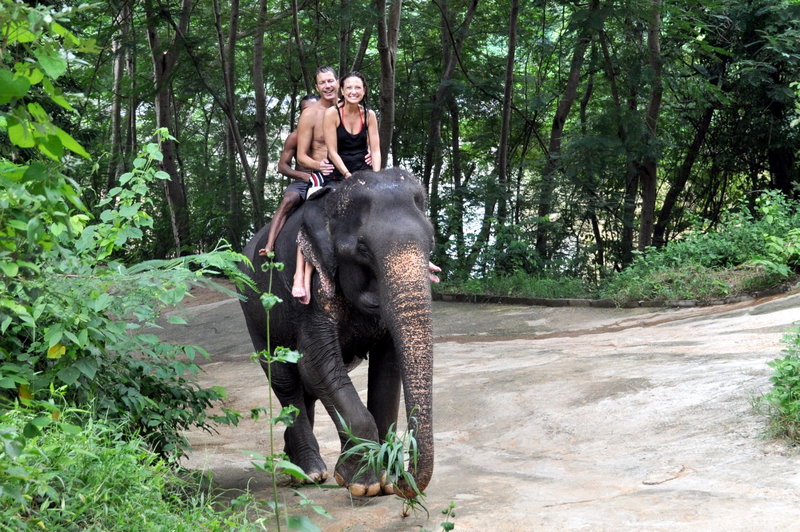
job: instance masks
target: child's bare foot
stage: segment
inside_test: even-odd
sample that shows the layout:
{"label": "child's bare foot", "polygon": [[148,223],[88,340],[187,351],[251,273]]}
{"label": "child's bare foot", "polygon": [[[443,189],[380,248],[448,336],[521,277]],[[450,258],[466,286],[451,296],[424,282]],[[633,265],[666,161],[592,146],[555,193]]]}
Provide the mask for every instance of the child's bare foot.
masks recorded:
{"label": "child's bare foot", "polygon": [[271,256],[269,255],[273,252],[271,250],[267,250],[267,248],[263,248],[258,250],[258,255],[263,256]]}
{"label": "child's bare foot", "polygon": [[303,303],[303,299],[307,297],[307,293],[303,285],[302,279],[295,279],[293,283],[292,290],[291,292],[293,297],[299,299],[301,303],[306,304],[308,303]]}

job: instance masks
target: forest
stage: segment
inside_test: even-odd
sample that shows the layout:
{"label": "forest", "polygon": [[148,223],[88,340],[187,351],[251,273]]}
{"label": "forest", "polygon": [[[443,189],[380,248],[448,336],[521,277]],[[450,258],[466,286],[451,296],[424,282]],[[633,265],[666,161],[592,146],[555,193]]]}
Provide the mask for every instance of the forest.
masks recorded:
{"label": "forest", "polygon": [[[425,187],[436,240],[432,260],[442,267],[443,282],[483,288],[498,280],[512,296],[526,280],[576,284],[559,297],[590,296],[637,304],[692,299],[703,304],[767,289],[788,290],[800,271],[800,194],[798,168],[800,124],[800,0],[583,0],[456,0],[351,2],[347,0],[118,0],[89,4],[0,0],[0,529],[177,530],[192,522],[207,530],[263,529],[283,512],[277,498],[259,507],[268,515],[252,523],[255,501],[243,494],[225,510],[199,484],[175,473],[177,461],[190,450],[184,431],[237,423],[246,414],[223,408],[226,390],[195,384],[205,349],[163,342],[156,333],[165,324],[186,324],[173,310],[201,283],[235,297],[219,277],[242,283],[239,250],[272,216],[288,182],[276,170],[283,142],[298,122],[300,98],[313,91],[316,68],[330,64],[337,72],[361,71],[368,82],[367,103],[378,115],[383,164],[412,171]],[[774,389],[763,397],[774,433],[800,439],[800,334],[793,332],[783,359],[772,362]],[[254,466],[276,478],[280,452]],[[249,415],[269,417],[271,427],[290,419],[256,407]]]}
{"label": "forest", "polygon": [[[134,259],[163,258],[213,249],[223,240],[237,251],[272,215],[288,181],[275,171],[282,143],[297,122],[299,98],[314,91],[314,72],[319,65],[331,65],[341,73],[360,70],[369,82],[367,102],[378,113],[385,164],[407,168],[426,185],[437,242],[434,258],[452,279],[511,273],[571,275],[596,281],[628,265],[636,252],[677,239],[689,228],[713,230],[728,211],[768,190],[797,195],[798,105],[800,90],[800,3],[792,0],[604,1],[435,0],[431,1],[266,0],[196,1],[123,0],[78,6],[47,1],[61,25],[92,46],[66,51],[55,38],[47,52],[65,93],[73,96],[71,110],[46,101],[43,110],[93,157],[68,157],[69,175],[81,186],[83,202],[94,211],[159,127],[172,134],[159,143],[164,156],[159,168],[170,176],[151,190],[154,224],[128,253]],[[26,161],[31,150],[3,142],[0,156]],[[23,59],[3,44],[4,63]]]}

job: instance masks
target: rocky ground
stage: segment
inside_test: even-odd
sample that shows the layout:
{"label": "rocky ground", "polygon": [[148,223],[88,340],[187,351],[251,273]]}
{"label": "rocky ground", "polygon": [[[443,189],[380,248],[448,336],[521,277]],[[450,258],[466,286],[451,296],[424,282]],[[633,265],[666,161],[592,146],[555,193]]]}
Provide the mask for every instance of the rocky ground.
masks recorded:
{"label": "rocky ground", "polygon": [[[752,407],[753,400],[769,388],[770,361],[781,355],[781,336],[800,318],[800,293],[719,306],[678,309],[632,309],[518,306],[435,302],[434,307],[435,349],[434,395],[436,462],[433,480],[426,493],[430,519],[424,513],[401,518],[401,504],[394,496],[352,501],[343,489],[307,487],[302,493],[324,506],[334,519],[313,518],[326,531],[375,531],[438,530],[444,507],[456,503],[455,530],[475,531],[586,530],[800,530],[800,458],[794,449],[764,437],[765,421]],[[248,359],[252,350],[237,300],[199,289],[183,311],[191,325],[168,327],[167,339],[201,345],[214,355],[204,366],[203,383],[226,386],[229,396],[226,406],[245,412],[268,403],[266,380],[259,366]],[[255,469],[246,452],[268,453],[267,421],[245,421],[237,427],[221,427],[217,434],[189,433],[193,448],[187,466],[211,471],[219,489],[250,489],[261,499],[268,499],[266,477]],[[338,453],[338,438],[326,413],[320,408],[317,425],[323,456],[332,468]],[[352,373],[357,389],[366,391],[365,366]],[[280,488],[290,504],[297,499],[286,485]]]}

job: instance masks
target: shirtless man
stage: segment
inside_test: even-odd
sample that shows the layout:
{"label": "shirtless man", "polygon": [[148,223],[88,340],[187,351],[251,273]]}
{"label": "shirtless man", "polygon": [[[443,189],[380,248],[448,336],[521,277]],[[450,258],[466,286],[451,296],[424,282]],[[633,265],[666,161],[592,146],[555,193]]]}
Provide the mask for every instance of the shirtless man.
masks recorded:
{"label": "shirtless man", "polygon": [[336,104],[338,97],[338,76],[333,68],[328,66],[323,66],[317,70],[315,78],[316,88],[322,99],[307,108],[301,115],[297,129],[297,153],[296,157],[299,164],[317,174],[315,178],[324,177],[332,172],[334,167],[327,158],[327,150],[325,144],[323,128],[323,119],[326,110]]}
{"label": "shirtless man", "polygon": [[[285,141],[278,165],[278,172],[287,177],[295,179],[287,188],[283,198],[271,221],[269,233],[265,247],[259,250],[259,255],[266,256],[273,251],[276,238],[283,226],[288,215],[304,200],[308,181],[311,177],[311,172],[303,167],[298,163],[292,168],[292,158],[296,159],[297,145],[297,130],[291,132]],[[318,101],[319,97],[309,93],[301,99],[300,106],[301,116],[303,111]]]}

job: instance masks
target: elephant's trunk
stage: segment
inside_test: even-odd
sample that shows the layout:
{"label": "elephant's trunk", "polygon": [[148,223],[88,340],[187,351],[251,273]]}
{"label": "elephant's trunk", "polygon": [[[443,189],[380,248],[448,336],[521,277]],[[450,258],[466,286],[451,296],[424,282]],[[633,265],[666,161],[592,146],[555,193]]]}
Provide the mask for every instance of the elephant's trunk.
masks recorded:
{"label": "elephant's trunk", "polygon": [[[384,317],[392,333],[397,354],[399,358],[409,430],[413,430],[417,445],[418,454],[416,463],[411,462],[409,469],[420,492],[426,488],[432,476],[434,456],[432,422],[433,342],[431,311],[431,294],[428,276],[428,258],[416,242],[393,245],[381,262],[385,279]],[[415,494],[411,487],[400,482],[400,493],[412,498]]]}

